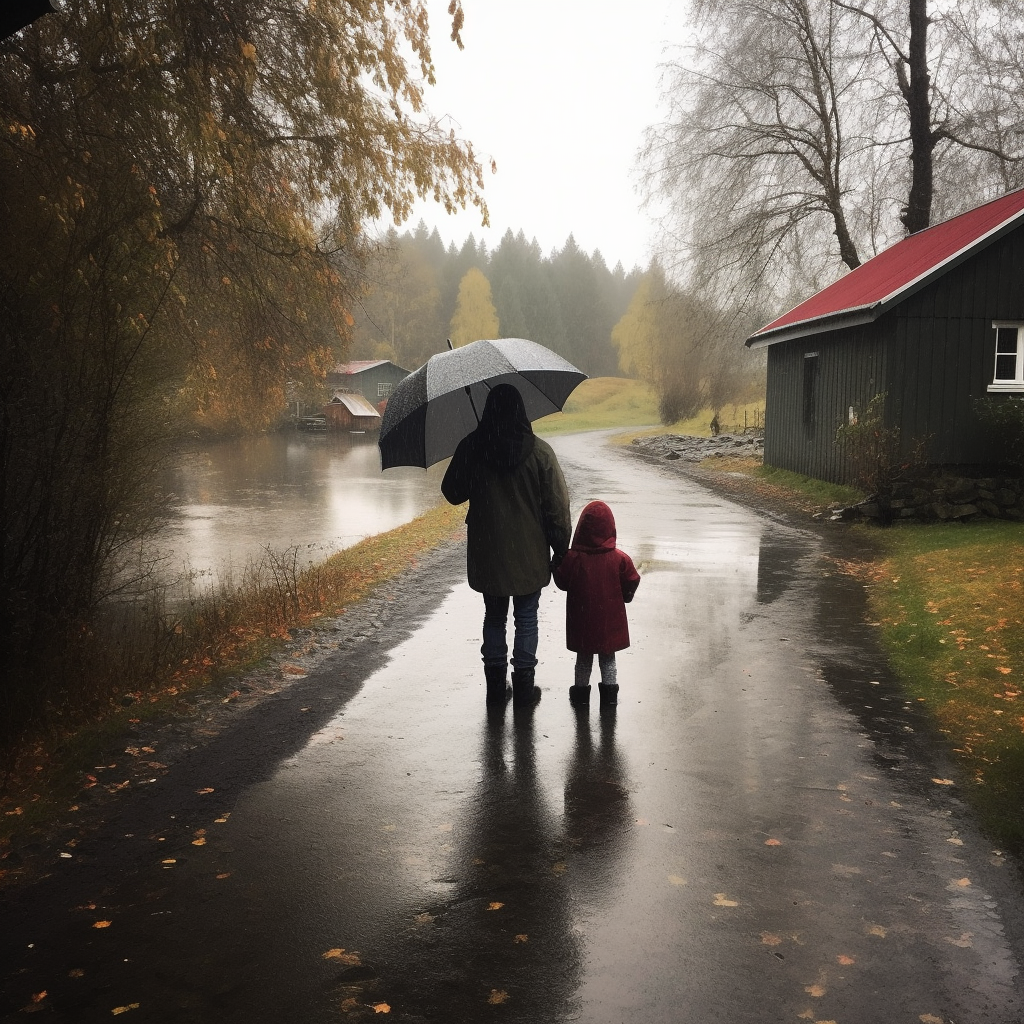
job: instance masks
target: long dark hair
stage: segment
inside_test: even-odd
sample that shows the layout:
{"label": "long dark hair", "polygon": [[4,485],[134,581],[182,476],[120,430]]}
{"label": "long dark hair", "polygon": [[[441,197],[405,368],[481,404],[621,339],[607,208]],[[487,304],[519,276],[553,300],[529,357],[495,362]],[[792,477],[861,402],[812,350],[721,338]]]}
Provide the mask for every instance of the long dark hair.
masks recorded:
{"label": "long dark hair", "polygon": [[510,470],[516,467],[533,450],[534,436],[521,394],[512,384],[501,383],[490,389],[476,433],[481,457],[496,468]]}

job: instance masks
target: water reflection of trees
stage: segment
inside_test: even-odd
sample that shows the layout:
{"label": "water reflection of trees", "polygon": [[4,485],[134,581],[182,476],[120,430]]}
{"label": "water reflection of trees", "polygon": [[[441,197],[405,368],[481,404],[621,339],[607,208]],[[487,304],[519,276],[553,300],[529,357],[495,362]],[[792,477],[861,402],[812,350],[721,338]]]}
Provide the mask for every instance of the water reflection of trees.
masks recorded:
{"label": "water reflection of trees", "polygon": [[374,438],[342,435],[323,437],[286,432],[255,438],[238,438],[212,443],[182,456],[176,467],[164,475],[163,488],[172,498],[173,515],[165,528],[147,542],[146,552],[166,563],[160,577],[165,580],[181,573],[187,556],[187,572],[197,572],[217,581],[228,578],[230,568],[241,569],[249,557],[259,558],[267,545],[280,552],[297,545],[304,562],[316,562],[368,535],[403,525],[437,502],[438,478],[419,469],[403,468],[381,475],[379,454]]}
{"label": "water reflection of trees", "polygon": [[807,538],[789,531],[773,529],[763,531],[760,540],[757,567],[756,599],[759,604],[769,604],[781,597],[798,578],[797,563],[812,550]]}

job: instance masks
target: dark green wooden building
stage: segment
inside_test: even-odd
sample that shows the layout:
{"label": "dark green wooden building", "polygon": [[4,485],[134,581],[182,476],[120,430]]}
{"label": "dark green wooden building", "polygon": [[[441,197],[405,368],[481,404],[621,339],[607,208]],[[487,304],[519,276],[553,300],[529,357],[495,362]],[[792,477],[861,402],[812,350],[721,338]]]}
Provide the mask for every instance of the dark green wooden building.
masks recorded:
{"label": "dark green wooden building", "polygon": [[387,400],[396,385],[408,375],[409,371],[387,360],[360,360],[336,365],[326,376],[326,383],[335,388],[340,388],[360,394],[376,407]]}
{"label": "dark green wooden building", "polygon": [[925,438],[927,460],[938,467],[984,467],[992,464],[991,437],[985,434],[975,412],[974,400],[992,395],[1024,398],[1024,188],[903,239],[755,333],[745,343],[752,347],[768,346],[764,463],[839,483],[846,477],[842,447],[836,443],[837,428],[862,414],[875,395],[884,394],[884,424],[898,427],[905,448]]}

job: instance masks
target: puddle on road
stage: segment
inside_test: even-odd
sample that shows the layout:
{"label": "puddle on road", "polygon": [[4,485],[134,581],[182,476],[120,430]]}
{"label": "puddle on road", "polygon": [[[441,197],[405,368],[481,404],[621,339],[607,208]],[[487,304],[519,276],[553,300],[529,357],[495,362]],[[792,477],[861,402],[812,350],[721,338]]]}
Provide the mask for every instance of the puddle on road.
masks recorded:
{"label": "puddle on road", "polygon": [[759,604],[771,604],[783,595],[798,578],[795,569],[798,562],[810,554],[816,554],[816,545],[811,545],[807,537],[799,538],[786,534],[780,535],[767,528],[761,535],[758,553],[756,595]]}

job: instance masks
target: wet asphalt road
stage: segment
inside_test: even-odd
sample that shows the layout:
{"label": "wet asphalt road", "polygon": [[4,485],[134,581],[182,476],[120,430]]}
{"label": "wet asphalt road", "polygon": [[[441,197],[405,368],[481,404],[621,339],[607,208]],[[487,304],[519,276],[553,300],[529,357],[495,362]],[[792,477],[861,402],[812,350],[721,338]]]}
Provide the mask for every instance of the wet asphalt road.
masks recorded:
{"label": "wet asphalt road", "polygon": [[543,595],[539,681],[546,693],[534,712],[486,713],[478,650],[482,601],[465,585],[460,548],[432,563],[381,617],[378,640],[330,661],[238,722],[154,784],[130,795],[111,822],[54,864],[52,875],[3,903],[3,1019],[21,1020],[26,1008],[54,1021],[253,1022],[399,1021],[650,1022],[834,1021],[838,1024],[1017,1024],[1024,1019],[1020,970],[1024,902],[1015,866],[976,831],[948,779],[957,780],[887,676],[857,585],[831,571],[820,537],[729,504],[672,472],[608,450],[586,435],[555,441],[577,509],[593,497],[608,501],[617,516],[620,542],[644,577],[630,612],[633,647],[619,655],[620,705],[614,712],[574,713],[566,697],[574,663],[564,648],[561,595],[550,587]]}

